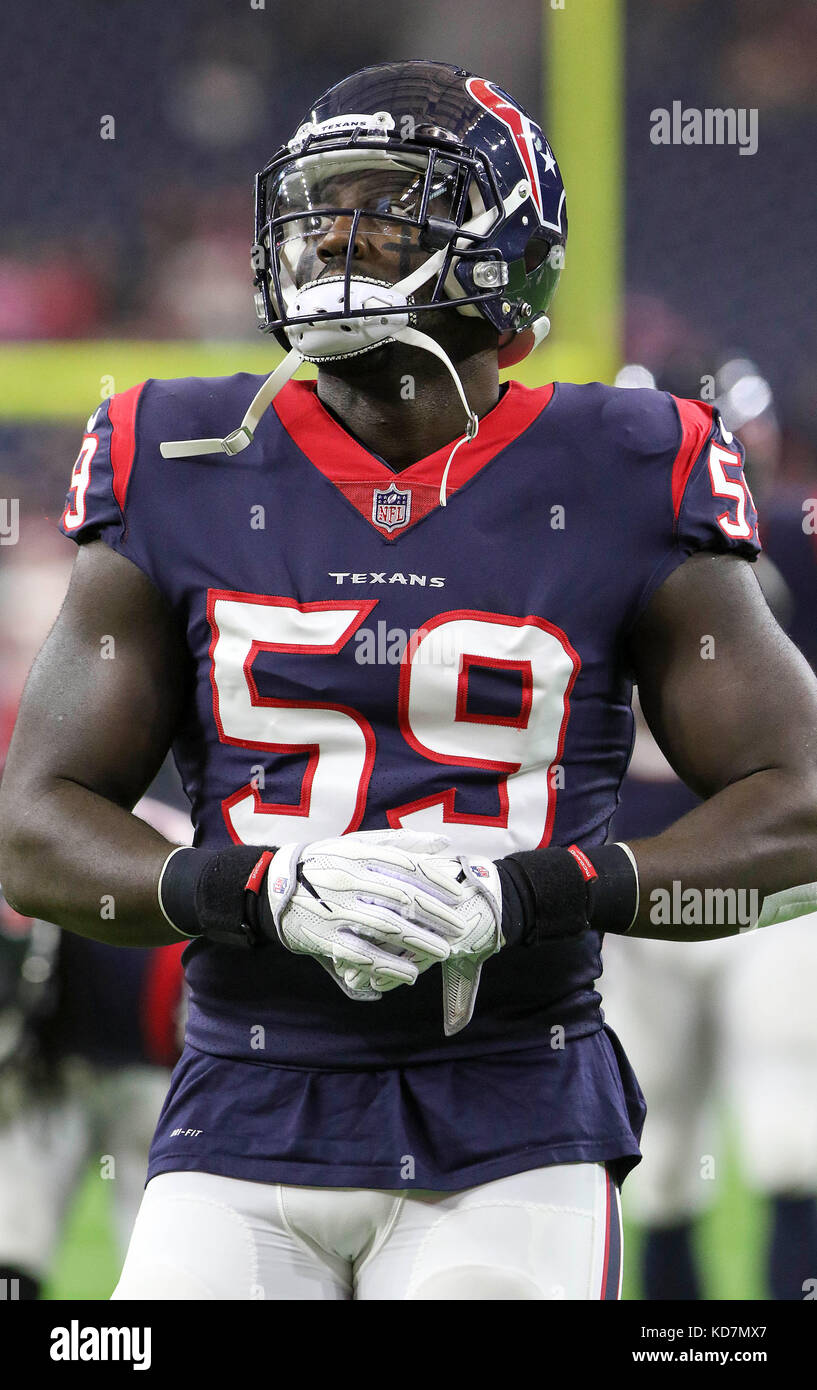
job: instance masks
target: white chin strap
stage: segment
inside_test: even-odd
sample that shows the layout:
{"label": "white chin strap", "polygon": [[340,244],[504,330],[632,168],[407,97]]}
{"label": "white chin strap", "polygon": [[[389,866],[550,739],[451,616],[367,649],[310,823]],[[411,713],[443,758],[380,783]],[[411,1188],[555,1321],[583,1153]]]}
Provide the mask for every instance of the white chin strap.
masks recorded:
{"label": "white chin strap", "polygon": [[[245,449],[252,441],[262,415],[303,361],[329,362],[360,354],[387,342],[396,341],[428,351],[444,364],[453,380],[467,417],[467,431],[454,443],[441,478],[440,504],[446,506],[446,483],[454,455],[461,446],[476,437],[480,422],[469,404],[456,368],[442,347],[434,339],[409,325],[409,297],[439,272],[444,263],[447,247],[434,252],[417,270],[393,286],[360,277],[349,277],[349,315],[345,320],[333,319],[327,322],[325,316],[343,308],[344,277],[329,277],[307,284],[297,294],[291,312],[300,319],[314,313],[314,318],[293,325],[286,330],[293,348],[263,384],[249,406],[240,425],[224,438],[161,442],[160,451],[163,458],[184,458],[220,452],[233,456]],[[486,212],[473,218],[461,229],[482,236],[493,223],[494,213]],[[528,196],[528,185],[521,181],[505,201],[505,214],[510,215]],[[549,330],[549,321],[543,317],[532,327],[538,343]],[[383,308],[383,315],[359,316],[359,310]]]}
{"label": "white chin strap", "polygon": [[304,359],[298,350],[292,349],[271,375],[265,381],[253,399],[243,418],[241,425],[224,438],[202,439],[161,442],[160,452],[163,458],[182,458],[220,452],[233,456],[243,450],[251,443],[261,417],[276,395],[291,378]]}

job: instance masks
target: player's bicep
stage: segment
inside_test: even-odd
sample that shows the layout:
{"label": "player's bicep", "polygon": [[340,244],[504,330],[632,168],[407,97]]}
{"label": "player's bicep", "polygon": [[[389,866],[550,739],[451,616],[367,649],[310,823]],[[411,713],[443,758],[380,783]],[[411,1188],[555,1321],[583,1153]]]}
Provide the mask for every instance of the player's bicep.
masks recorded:
{"label": "player's bicep", "polygon": [[170,744],[180,711],[185,669],[184,648],[168,606],[140,569],[98,540],[83,546],[78,552],[66,598],[58,618],[34,664],[24,692],[4,778],[5,790],[35,796],[59,778],[74,781],[123,806],[132,806],[155,775]]}
{"label": "player's bicep", "polygon": [[734,556],[700,554],[687,559],[654,594],[631,637],[631,656],[645,718],[664,753],[681,778],[700,795],[708,797],[727,785],[764,768],[786,766],[796,770],[817,759],[817,682],[803,657],[784,634],[770,612],[749,563]]}

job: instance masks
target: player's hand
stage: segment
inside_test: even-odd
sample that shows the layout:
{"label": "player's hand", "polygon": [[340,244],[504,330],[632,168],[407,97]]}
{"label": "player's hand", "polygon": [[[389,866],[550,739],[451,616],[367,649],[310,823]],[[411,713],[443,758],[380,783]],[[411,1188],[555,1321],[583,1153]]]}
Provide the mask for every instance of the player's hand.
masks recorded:
{"label": "player's hand", "polygon": [[442,962],[444,1015],[444,1032],[449,1036],[458,1032],[469,1023],[473,1014],[483,962],[505,944],[501,929],[502,911],[502,894],[499,875],[493,862],[464,855],[454,858],[439,852],[405,854],[414,861],[410,870],[403,869],[391,888],[403,894],[402,911],[408,913],[412,921],[429,928],[449,945],[450,955]]}
{"label": "player's hand", "polygon": [[[472,1017],[483,962],[505,944],[501,932],[502,896],[499,875],[491,860],[477,860],[472,856],[451,857],[447,838],[406,831],[379,831],[358,833],[308,846],[302,853],[309,856],[308,878],[327,903],[335,903],[341,912],[383,913],[378,925],[389,927],[389,937],[379,941],[402,954],[391,964],[393,983],[382,984],[380,969],[366,977],[367,962],[346,958],[340,975],[330,970],[351,998],[379,997],[370,992],[413,981],[396,974],[405,971],[413,958],[420,972],[438,960],[443,964],[444,1032],[450,1036],[465,1027]],[[328,850],[342,861],[329,872],[314,864]],[[353,921],[347,924],[339,947],[348,949],[350,935],[359,936]],[[304,904],[315,922],[315,899],[307,897]],[[274,860],[267,877],[268,892],[274,880]]]}
{"label": "player's hand", "polygon": [[434,888],[434,879],[418,876],[417,861],[431,859],[449,844],[445,837],[408,831],[361,832],[305,844],[290,843],[276,850],[265,875],[266,897],[279,938],[290,951],[314,956],[350,998],[369,1001],[402,984],[411,984],[434,963],[446,961],[451,951],[446,934],[453,929],[452,917],[433,910],[424,914],[424,903],[415,901],[416,888]]}

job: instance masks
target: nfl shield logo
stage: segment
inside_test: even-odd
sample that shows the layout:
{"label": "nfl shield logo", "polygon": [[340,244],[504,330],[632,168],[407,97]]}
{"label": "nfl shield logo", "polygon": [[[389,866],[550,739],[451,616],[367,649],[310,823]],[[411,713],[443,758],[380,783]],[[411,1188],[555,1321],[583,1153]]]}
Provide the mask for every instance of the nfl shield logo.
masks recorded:
{"label": "nfl shield logo", "polygon": [[393,486],[385,491],[375,490],[373,496],[372,520],[378,526],[390,532],[407,524],[411,513],[411,490],[401,491]]}

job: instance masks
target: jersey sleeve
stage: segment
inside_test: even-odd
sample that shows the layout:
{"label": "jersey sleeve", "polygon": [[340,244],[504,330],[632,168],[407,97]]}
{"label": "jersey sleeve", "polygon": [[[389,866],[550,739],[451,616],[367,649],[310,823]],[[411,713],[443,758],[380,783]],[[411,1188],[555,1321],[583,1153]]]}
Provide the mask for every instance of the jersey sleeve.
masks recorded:
{"label": "jersey sleeve", "polygon": [[89,421],[71,477],[64,510],[60,522],[60,530],[79,544],[99,538],[121,553],[128,554],[127,535],[127,505],[129,485],[138,445],[138,414],[146,382],[103,401]]}
{"label": "jersey sleeve", "polygon": [[640,476],[641,517],[657,544],[658,552],[650,545],[644,545],[652,560],[626,626],[630,629],[647,607],[654,592],[690,555],[700,552],[734,554],[753,562],[760,552],[757,511],[743,469],[744,449],[724,426],[716,409],[706,402],[682,399],[655,391],[643,394],[652,397],[649,408],[655,436],[651,450],[648,437],[643,440],[643,459],[648,471]]}
{"label": "jersey sleeve", "polygon": [[672,465],[671,484],[674,527],[678,545],[688,553],[701,550],[736,553],[753,562],[760,551],[757,511],[744,472],[744,447],[723,425],[718,412],[708,403],[671,397],[678,414],[681,430],[680,443]]}

